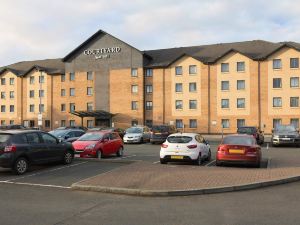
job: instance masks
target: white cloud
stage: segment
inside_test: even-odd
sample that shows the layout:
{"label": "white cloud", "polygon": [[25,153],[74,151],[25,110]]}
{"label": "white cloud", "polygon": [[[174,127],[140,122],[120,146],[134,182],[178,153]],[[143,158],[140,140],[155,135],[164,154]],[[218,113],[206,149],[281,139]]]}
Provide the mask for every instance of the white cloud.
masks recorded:
{"label": "white cloud", "polygon": [[1,0],[0,17],[0,26],[1,30],[0,41],[0,66],[24,60],[63,57],[100,28],[116,36],[141,50],[205,44],[210,43],[230,42],[257,39],[262,39],[272,41],[283,41],[288,40],[300,42],[300,7],[298,7],[300,0],[275,0],[271,1],[249,0],[191,0],[187,1],[175,0],[162,1],[158,0],[130,0],[126,1],[118,0],[54,0],[50,1],[42,0]]}

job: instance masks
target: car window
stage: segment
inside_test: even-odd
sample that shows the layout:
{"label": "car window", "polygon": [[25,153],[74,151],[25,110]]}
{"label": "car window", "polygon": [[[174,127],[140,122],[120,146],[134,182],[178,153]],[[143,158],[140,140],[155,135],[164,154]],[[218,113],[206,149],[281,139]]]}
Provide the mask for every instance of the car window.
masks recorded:
{"label": "car window", "polygon": [[11,136],[11,134],[0,134],[0,143],[6,143]]}
{"label": "car window", "polygon": [[69,138],[77,137],[75,132],[73,131],[71,132],[70,132],[66,135],[70,137]]}
{"label": "car window", "polygon": [[82,136],[84,133],[85,132],[79,131],[75,131],[75,136],[78,137]]}
{"label": "car window", "polygon": [[255,145],[256,143],[256,142],[255,138],[251,137],[248,137],[244,136],[246,137],[236,136],[228,136],[223,139],[222,144],[226,144],[239,145]]}
{"label": "car window", "polygon": [[192,141],[192,137],[186,136],[169,136],[167,139],[168,142],[171,143],[190,143],[188,142]]}
{"label": "car window", "polygon": [[42,133],[42,138],[44,142],[44,143],[53,144],[57,144],[57,140],[53,137],[50,135],[46,133]]}
{"label": "car window", "polygon": [[94,132],[89,132],[91,133],[87,133],[81,136],[78,140],[79,141],[98,141],[102,139],[103,135],[102,133]]}
{"label": "car window", "polygon": [[119,139],[119,136],[115,133],[113,133],[112,136],[113,139]]}
{"label": "car window", "polygon": [[195,137],[196,141],[200,143],[204,143],[205,142],[204,138],[200,135],[196,135]]}
{"label": "car window", "polygon": [[27,139],[25,134],[20,134],[18,135],[14,135],[13,139],[13,143],[18,144],[23,144],[27,143]]}
{"label": "car window", "polygon": [[26,135],[28,143],[32,144],[36,144],[40,143],[39,135],[36,133],[30,133],[26,134]]}

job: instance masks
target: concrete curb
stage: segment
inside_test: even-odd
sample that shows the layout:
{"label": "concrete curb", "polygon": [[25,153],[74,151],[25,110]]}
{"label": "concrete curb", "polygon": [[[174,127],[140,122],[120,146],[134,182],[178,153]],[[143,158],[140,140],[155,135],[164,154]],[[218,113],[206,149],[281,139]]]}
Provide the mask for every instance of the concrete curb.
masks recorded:
{"label": "concrete curb", "polygon": [[117,194],[127,195],[142,196],[163,197],[178,196],[201,195],[206,194],[211,194],[228,192],[248,190],[266,187],[283,184],[300,181],[300,176],[295,176],[293,177],[288,177],[283,179],[266,181],[262,182],[252,183],[241,185],[231,186],[217,187],[200,189],[182,190],[148,190],[136,189],[120,188],[110,187],[96,186],[82,185],[78,183],[72,184],[71,189],[73,190],[88,191],[108,193]]}
{"label": "concrete curb", "polygon": [[96,158],[81,158],[78,157],[74,158],[75,160],[82,161],[92,161],[102,163],[117,163],[130,164],[136,162],[140,162],[140,160],[131,160],[125,159],[127,160],[121,159],[100,159],[100,160]]}

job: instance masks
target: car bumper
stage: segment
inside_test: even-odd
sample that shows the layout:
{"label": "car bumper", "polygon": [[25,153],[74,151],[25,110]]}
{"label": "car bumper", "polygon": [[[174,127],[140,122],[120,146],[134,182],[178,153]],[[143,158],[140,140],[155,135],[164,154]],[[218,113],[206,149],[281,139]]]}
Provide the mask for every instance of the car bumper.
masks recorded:
{"label": "car bumper", "polygon": [[0,158],[0,167],[9,168],[13,166],[14,160],[14,156],[10,153],[5,153],[1,155]]}
{"label": "car bumper", "polygon": [[131,139],[124,138],[123,141],[125,143],[140,143],[141,142],[141,138]]}
{"label": "car bumper", "polygon": [[217,153],[216,160],[220,162],[237,163],[250,164],[254,164],[261,160],[261,156],[259,154],[255,154],[241,155],[232,155],[220,153]]}
{"label": "car bumper", "polygon": [[198,159],[199,153],[199,152],[195,151],[197,152],[193,151],[195,152],[160,152],[160,159],[163,159],[165,161],[192,161]]}
{"label": "car bumper", "polygon": [[273,138],[272,140],[272,144],[277,145],[283,144],[288,145],[294,145],[298,144],[296,145],[300,144],[300,138]]}

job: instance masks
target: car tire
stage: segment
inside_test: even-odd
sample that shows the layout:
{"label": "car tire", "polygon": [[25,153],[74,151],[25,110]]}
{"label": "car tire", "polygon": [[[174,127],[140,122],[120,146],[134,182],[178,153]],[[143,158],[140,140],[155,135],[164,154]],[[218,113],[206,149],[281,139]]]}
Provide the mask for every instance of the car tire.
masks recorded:
{"label": "car tire", "polygon": [[122,146],[121,146],[117,152],[116,154],[118,157],[122,157],[124,152],[123,153],[124,150]]}
{"label": "car tire", "polygon": [[64,153],[63,160],[63,164],[67,165],[72,163],[74,157],[71,151],[68,151]]}
{"label": "car tire", "polygon": [[144,143],[144,141],[143,137],[141,137],[140,142],[140,144]]}
{"label": "car tire", "polygon": [[13,172],[18,175],[21,175],[27,172],[29,165],[28,160],[26,158],[22,157],[18,158],[15,162],[13,166]]}
{"label": "car tire", "polygon": [[209,153],[207,158],[206,159],[208,162],[211,161],[211,149],[209,149]]}
{"label": "car tire", "polygon": [[258,162],[254,164],[255,169],[256,168],[260,168],[261,162],[262,161],[258,161]]}
{"label": "car tire", "polygon": [[163,159],[161,157],[160,162],[162,164],[167,164],[167,162]]}
{"label": "car tire", "polygon": [[98,150],[96,154],[96,158],[100,160],[101,158],[102,160],[102,154],[101,150]]}
{"label": "car tire", "polygon": [[199,153],[198,157],[195,161],[195,163],[197,166],[201,166],[203,162],[202,158],[201,157],[201,153]]}
{"label": "car tire", "polygon": [[222,166],[222,163],[218,160],[216,160],[216,166]]}

